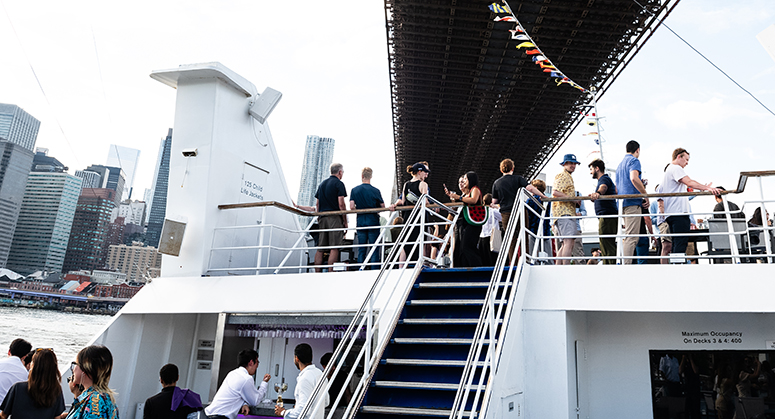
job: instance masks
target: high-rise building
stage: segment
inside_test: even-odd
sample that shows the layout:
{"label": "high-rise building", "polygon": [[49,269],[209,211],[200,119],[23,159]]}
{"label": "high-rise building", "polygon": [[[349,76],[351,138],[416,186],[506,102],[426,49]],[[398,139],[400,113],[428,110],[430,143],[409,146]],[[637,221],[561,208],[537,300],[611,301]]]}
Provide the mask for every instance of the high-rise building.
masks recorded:
{"label": "high-rise building", "polygon": [[91,171],[76,170],[75,176],[82,179],[82,188],[100,188],[102,185],[102,177],[99,173]]}
{"label": "high-rise building", "polygon": [[107,240],[111,215],[115,205],[117,191],[110,189],[104,188],[100,189],[83,189],[77,204],[62,271],[102,269],[105,265],[107,254]]}
{"label": "high-rise building", "polygon": [[0,140],[0,269],[5,267],[22,205],[27,179],[33,159],[33,152],[12,142]]}
{"label": "high-rise building", "polygon": [[38,132],[40,125],[40,121],[35,118],[18,106],[9,104],[0,104],[0,140],[4,140],[21,146],[30,151],[34,151]]}
{"label": "high-rise building", "polygon": [[[297,201],[299,205],[311,206],[315,206],[315,194],[320,183],[330,176],[330,165],[332,164],[335,142],[333,138],[324,138],[314,135],[308,135],[306,141],[299,191]],[[301,217],[300,218],[301,224],[307,224],[309,217]]]}
{"label": "high-rise building", "polygon": [[61,272],[66,252],[76,207],[81,188],[81,179],[65,172],[33,171],[28,176],[22,204],[7,263],[8,269],[25,274],[41,270],[52,272]]}
{"label": "high-rise building", "polygon": [[146,243],[150,246],[158,248],[161,233],[166,213],[166,207],[169,176],[170,154],[172,143],[172,128],[170,128],[167,137],[161,141],[156,167],[153,180],[153,187],[152,198],[148,204],[150,208],[148,220],[148,225],[146,233]]}
{"label": "high-rise building", "polygon": [[96,165],[91,165],[85,169],[84,172],[93,172],[98,173],[101,177],[101,185],[96,189],[110,189],[117,192],[115,204],[118,205],[121,201],[121,197],[125,187],[125,176],[123,170],[119,167]]}
{"label": "high-rise building", "polygon": [[143,246],[142,243],[135,242],[131,246],[123,245],[112,245],[109,250],[108,263],[109,268],[127,274],[127,281],[132,282],[147,282],[147,279],[158,277],[160,272],[161,262],[161,255],[155,247]]}
{"label": "high-rise building", "polygon": [[140,150],[111,144],[108,155],[106,165],[110,167],[118,167],[122,169],[125,175],[125,184],[121,200],[131,199],[134,180],[140,154]]}
{"label": "high-rise building", "polygon": [[33,158],[31,171],[40,172],[67,172],[68,167],[54,157],[48,155],[48,149],[38,147],[35,151],[34,158]]}
{"label": "high-rise building", "polygon": [[124,219],[124,224],[134,224],[142,226],[145,218],[146,208],[145,202],[139,201],[122,201],[114,212],[111,222],[120,217]]}

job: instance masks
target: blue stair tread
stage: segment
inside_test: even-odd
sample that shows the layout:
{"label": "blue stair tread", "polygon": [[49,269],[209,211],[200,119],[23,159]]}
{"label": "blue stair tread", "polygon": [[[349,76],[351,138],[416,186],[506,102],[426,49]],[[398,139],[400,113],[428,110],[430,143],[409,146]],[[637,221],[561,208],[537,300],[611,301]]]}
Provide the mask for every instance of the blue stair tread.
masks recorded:
{"label": "blue stair tread", "polygon": [[[485,301],[484,299],[423,299],[421,300],[409,300],[405,303],[408,305],[483,305]],[[506,300],[499,299],[501,300],[495,300],[495,304],[505,304]]]}
{"label": "blue stair tread", "polygon": [[[434,409],[412,408],[399,407],[381,406],[364,406],[361,408],[361,412],[368,413],[391,414],[396,415],[410,415],[436,417],[449,417],[452,411],[448,409]],[[470,411],[464,412],[465,417],[469,417]],[[475,413],[473,417],[477,417]]]}
{"label": "blue stair tread", "polygon": [[[414,285],[415,288],[488,288],[490,284],[489,281],[483,281],[481,282],[421,282]],[[511,282],[505,282],[499,285],[502,286],[510,286]]]}
{"label": "blue stair tread", "polygon": [[[459,388],[459,383],[443,383],[421,382],[395,381],[376,380],[371,383],[371,387],[392,388],[423,389],[426,390],[450,390],[455,391]],[[472,385],[471,391],[484,390],[484,386]]]}
{"label": "blue stair tread", "polygon": [[[469,345],[473,343],[473,338],[392,338],[390,343],[397,344],[436,344],[459,345]],[[490,344],[490,339],[486,339],[483,344]]]}
{"label": "blue stair tread", "polygon": [[[402,365],[425,366],[437,366],[460,367],[464,367],[467,361],[463,360],[432,359],[403,358],[388,358],[380,360],[380,363],[384,365]],[[476,363],[476,367],[481,367],[484,363],[480,361]]]}
{"label": "blue stair tread", "polygon": [[[427,325],[474,325],[478,324],[479,318],[407,318],[399,320],[398,324]],[[502,323],[503,319],[498,319],[498,323]]]}

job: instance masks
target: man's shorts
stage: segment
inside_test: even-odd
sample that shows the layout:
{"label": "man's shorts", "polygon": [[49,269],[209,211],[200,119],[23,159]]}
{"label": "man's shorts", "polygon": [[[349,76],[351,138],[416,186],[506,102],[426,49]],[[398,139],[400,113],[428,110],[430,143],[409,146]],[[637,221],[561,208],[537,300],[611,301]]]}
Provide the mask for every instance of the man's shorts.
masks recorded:
{"label": "man's shorts", "polygon": [[331,215],[327,216],[321,216],[318,221],[320,230],[337,229],[333,231],[320,231],[319,240],[319,246],[323,247],[326,246],[340,246],[343,244],[344,234],[344,223],[341,215]]}
{"label": "man's shorts", "polygon": [[[577,236],[579,233],[577,229],[576,220],[568,217],[564,217],[557,219],[556,223],[559,236]],[[559,239],[564,241],[564,238]]]}
{"label": "man's shorts", "polygon": [[669,225],[667,222],[663,222],[658,226],[660,234],[661,242],[672,242],[672,240],[670,236],[669,237],[670,231]]}

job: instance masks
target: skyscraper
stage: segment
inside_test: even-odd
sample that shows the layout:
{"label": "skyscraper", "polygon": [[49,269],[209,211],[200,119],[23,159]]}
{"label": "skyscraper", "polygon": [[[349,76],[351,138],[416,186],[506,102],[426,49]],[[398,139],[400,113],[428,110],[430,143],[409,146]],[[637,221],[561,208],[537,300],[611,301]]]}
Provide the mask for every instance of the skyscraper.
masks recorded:
{"label": "skyscraper", "polygon": [[167,137],[161,141],[156,167],[153,180],[153,189],[151,201],[148,205],[150,207],[147,231],[146,235],[147,243],[150,246],[158,248],[162,229],[166,213],[166,207],[169,176],[170,154],[172,143],[172,128],[170,128]]}
{"label": "skyscraper", "polygon": [[111,144],[110,147],[107,160],[106,165],[110,167],[119,167],[124,171],[125,177],[125,185],[121,200],[131,199],[134,179],[140,155],[140,150]]}
{"label": "skyscraper", "polygon": [[[110,189],[117,192],[115,195],[115,203],[117,206],[120,202],[125,188],[125,175],[123,170],[119,167],[96,165],[91,165],[82,172],[93,172],[98,173],[101,177],[101,184],[96,189]],[[78,175],[79,171],[75,173]]]}
{"label": "skyscraper", "polygon": [[114,208],[117,192],[111,189],[101,188],[103,189],[83,189],[77,203],[63,266],[63,272],[75,270],[88,270],[101,269],[105,266],[108,249],[107,241],[111,215]]}
{"label": "skyscraper", "polygon": [[102,177],[99,173],[91,171],[76,170],[75,176],[82,179],[82,188],[100,188],[102,185]]}
{"label": "skyscraper", "polygon": [[299,205],[315,206],[315,195],[318,185],[324,180],[330,176],[330,165],[332,164],[335,142],[333,138],[323,138],[313,135],[308,135],[306,141],[298,199]]}
{"label": "skyscraper", "polygon": [[[33,163],[33,169],[27,180],[20,212],[7,263],[7,268],[26,275],[41,269],[51,272],[60,272],[64,260],[76,206],[81,189],[81,179],[67,173],[61,163],[52,170],[49,169],[54,165],[48,164],[36,154],[36,158]],[[35,166],[35,162],[42,163]]]}
{"label": "skyscraper", "polygon": [[5,140],[23,147],[30,151],[34,151],[38,132],[41,122],[16,105],[4,104],[0,104],[0,140]]}
{"label": "skyscraper", "polygon": [[12,142],[0,140],[0,269],[5,267],[15,231],[23,200],[25,188],[33,159],[33,152]]}

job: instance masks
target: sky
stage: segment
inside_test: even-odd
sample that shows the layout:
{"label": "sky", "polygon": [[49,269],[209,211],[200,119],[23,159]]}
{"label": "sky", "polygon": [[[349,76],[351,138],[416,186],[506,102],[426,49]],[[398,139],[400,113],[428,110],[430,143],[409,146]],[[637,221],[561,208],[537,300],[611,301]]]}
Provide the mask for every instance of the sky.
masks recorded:
{"label": "sky", "polygon": [[[305,138],[312,134],[336,139],[335,161],[344,163],[347,190],[360,183],[360,169],[366,165],[375,169],[373,182],[388,200],[393,181],[394,155],[384,5],[381,1],[359,2],[356,8],[349,2],[298,1],[291,3],[256,1],[140,1],[131,2],[0,0],[0,39],[4,39],[0,62],[0,102],[17,104],[42,121],[37,146],[46,148],[73,171],[105,162],[110,143],[142,150],[135,180],[135,199],[151,184],[160,142],[174,122],[175,90],[149,78],[151,71],[192,63],[218,61],[254,83],[260,93],[267,86],[283,92],[283,98],[268,120],[291,195],[297,196]],[[636,139],[640,144],[644,178],[649,179],[650,190],[659,183],[673,148],[684,147],[692,153],[687,174],[700,182],[733,188],[741,171],[775,169],[775,117],[668,31],[661,27],[598,102],[606,165],[614,169],[624,155],[626,142]],[[742,0],[734,2],[711,0],[682,0],[665,23],[775,111],[775,63],[755,36],[775,23],[775,2],[768,0]],[[587,195],[595,188],[586,164],[598,156],[587,125],[581,124],[543,170],[550,182],[559,171],[562,154],[574,152],[582,163],[574,176],[578,190]],[[745,196],[731,199],[737,202],[758,199],[758,184],[751,182]],[[712,198],[697,198],[695,208],[713,205]],[[775,179],[767,179],[763,188],[775,193]]]}

